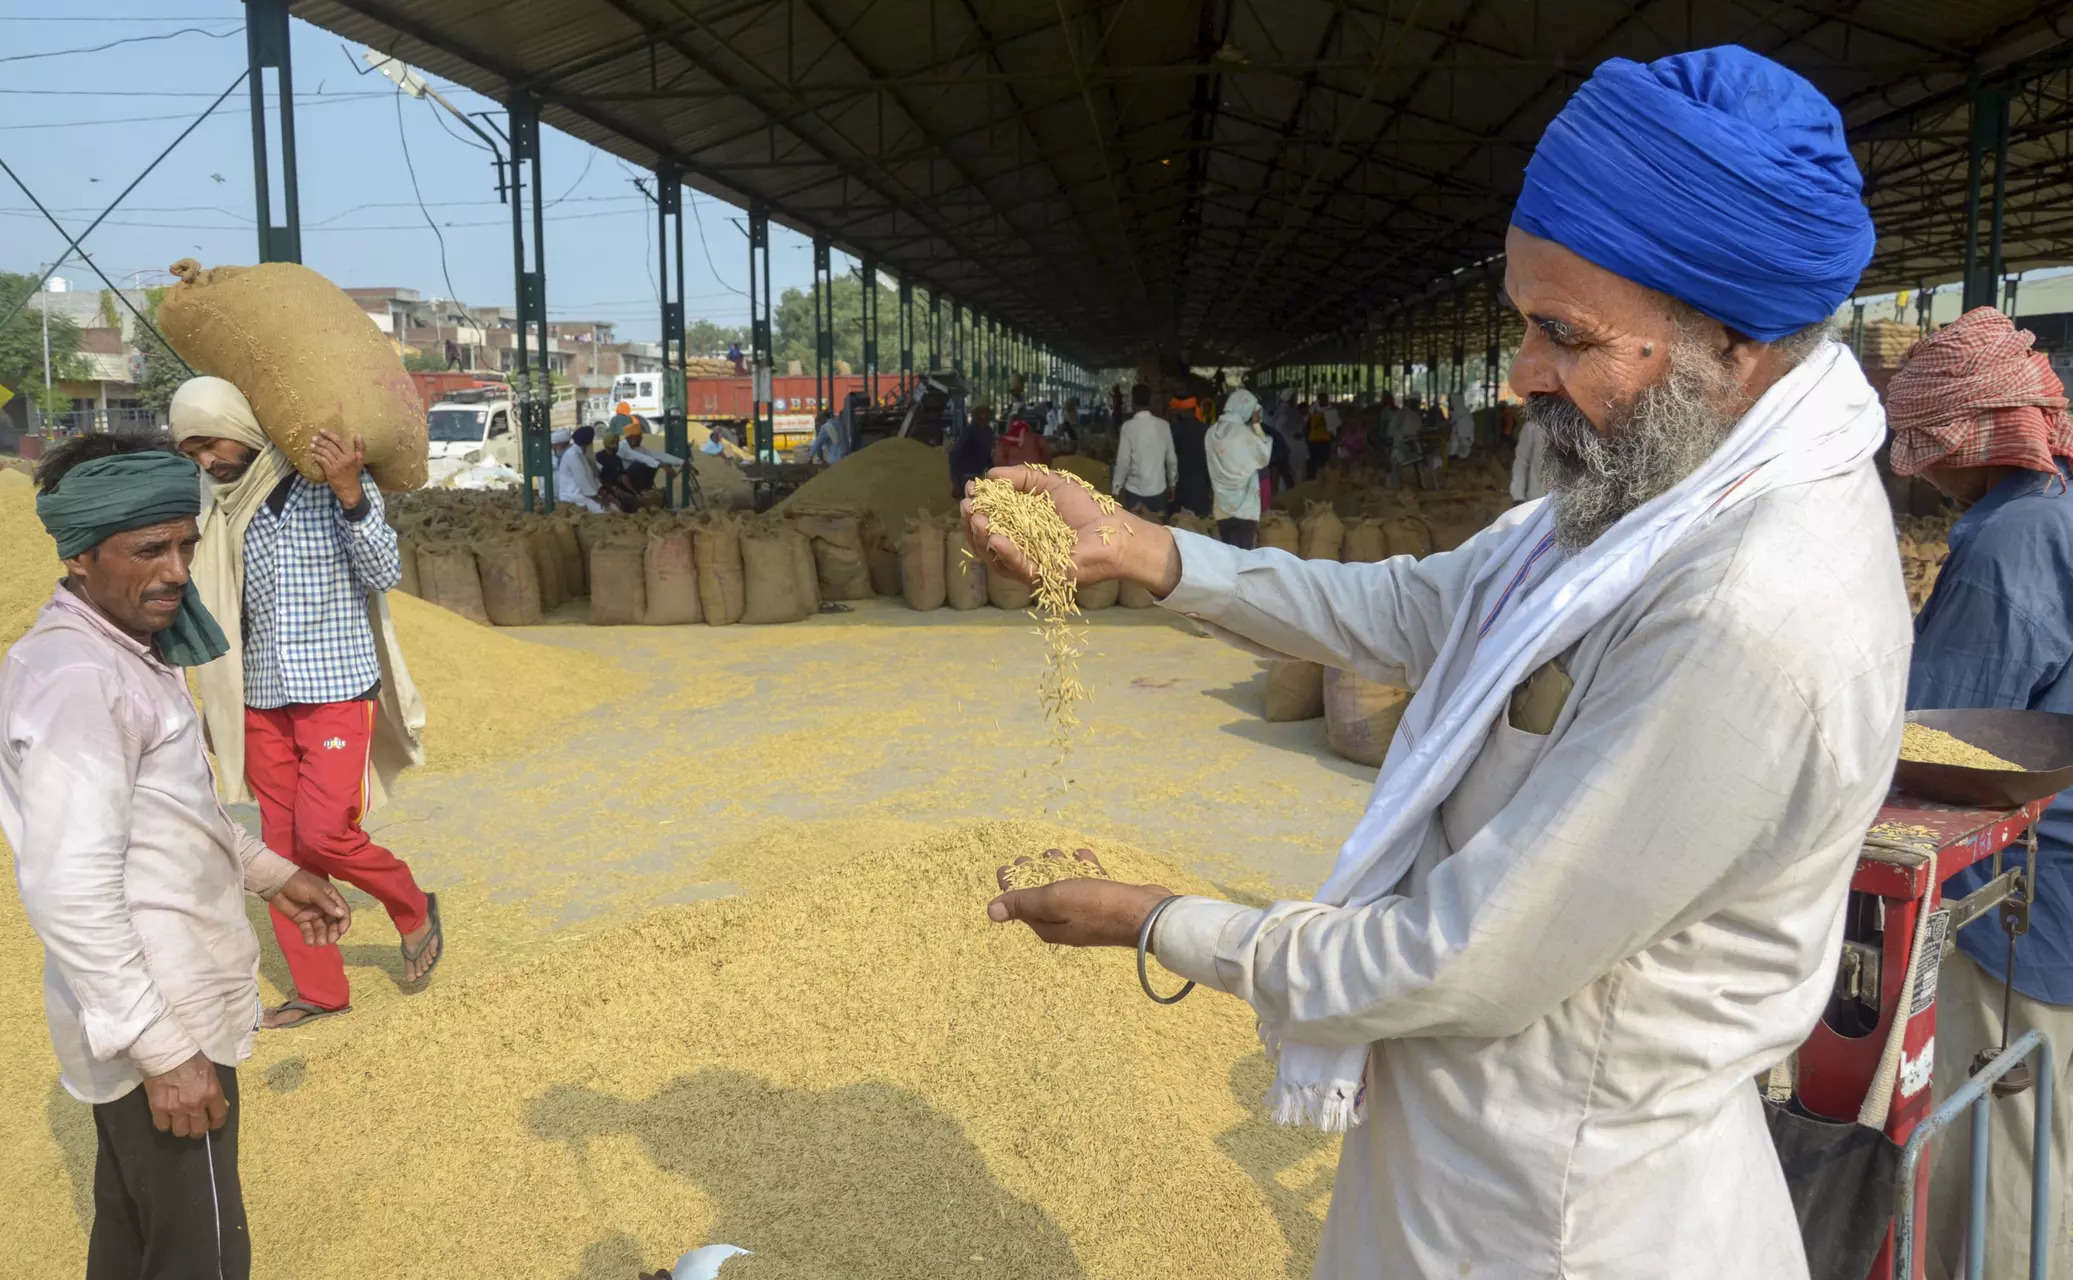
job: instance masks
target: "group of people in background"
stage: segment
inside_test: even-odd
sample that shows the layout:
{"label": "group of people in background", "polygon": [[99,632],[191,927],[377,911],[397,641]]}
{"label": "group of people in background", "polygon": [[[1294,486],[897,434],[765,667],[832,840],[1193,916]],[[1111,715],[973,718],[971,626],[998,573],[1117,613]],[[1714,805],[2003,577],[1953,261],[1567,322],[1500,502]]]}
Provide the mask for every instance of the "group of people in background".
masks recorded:
{"label": "group of people in background", "polygon": [[[631,512],[658,501],[664,490],[657,487],[658,475],[666,481],[687,460],[648,445],[642,418],[623,416],[614,418],[599,446],[596,429],[590,426],[555,431],[552,436],[556,500],[593,513]],[[724,438],[716,427],[708,447]],[[708,448],[709,452],[724,452],[724,446]]]}

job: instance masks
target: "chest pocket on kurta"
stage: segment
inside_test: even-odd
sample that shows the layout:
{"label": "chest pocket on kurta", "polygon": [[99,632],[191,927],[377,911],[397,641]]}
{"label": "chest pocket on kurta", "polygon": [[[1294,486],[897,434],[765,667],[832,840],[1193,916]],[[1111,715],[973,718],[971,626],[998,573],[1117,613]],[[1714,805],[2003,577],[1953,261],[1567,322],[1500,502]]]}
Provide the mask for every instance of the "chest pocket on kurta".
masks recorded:
{"label": "chest pocket on kurta", "polygon": [[1479,754],[1440,809],[1441,827],[1451,848],[1457,850],[1494,818],[1515,794],[1538,759],[1575,685],[1562,659],[1557,657],[1537,670],[1515,689],[1505,715],[1494,725]]}

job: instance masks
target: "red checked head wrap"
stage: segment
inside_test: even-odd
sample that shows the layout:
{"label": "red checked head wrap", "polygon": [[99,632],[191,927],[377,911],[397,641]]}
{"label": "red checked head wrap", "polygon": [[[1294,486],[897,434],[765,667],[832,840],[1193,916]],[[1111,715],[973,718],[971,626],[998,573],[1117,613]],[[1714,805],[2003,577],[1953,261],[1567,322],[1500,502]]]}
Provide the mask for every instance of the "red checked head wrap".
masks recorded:
{"label": "red checked head wrap", "polygon": [[1993,307],[1979,307],[1914,346],[1894,374],[1886,394],[1887,418],[1893,432],[1891,460],[1894,473],[1909,477],[1936,466],[1958,469],[2005,466],[2057,474],[2057,458],[2073,459],[2073,421],[2069,421],[2064,389],[2045,356],[2031,350],[2034,338]]}

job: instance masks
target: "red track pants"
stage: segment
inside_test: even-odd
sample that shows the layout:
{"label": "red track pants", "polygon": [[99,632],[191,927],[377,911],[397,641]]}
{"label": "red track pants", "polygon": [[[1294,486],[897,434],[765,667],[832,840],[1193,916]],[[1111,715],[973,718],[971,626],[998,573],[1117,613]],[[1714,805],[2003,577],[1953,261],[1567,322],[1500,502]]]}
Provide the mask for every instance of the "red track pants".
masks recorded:
{"label": "red track pants", "polygon": [[[427,918],[428,901],[405,863],[371,840],[360,825],[366,802],[376,705],[372,700],[246,710],[246,779],[261,811],[263,840],[272,850],[316,875],[346,882],[375,898],[385,908],[400,934],[420,928]],[[349,988],[338,946],[312,947],[303,941],[299,929],[277,910],[270,910],[273,928],[299,998],[323,1008],[339,1008],[349,1003]]]}

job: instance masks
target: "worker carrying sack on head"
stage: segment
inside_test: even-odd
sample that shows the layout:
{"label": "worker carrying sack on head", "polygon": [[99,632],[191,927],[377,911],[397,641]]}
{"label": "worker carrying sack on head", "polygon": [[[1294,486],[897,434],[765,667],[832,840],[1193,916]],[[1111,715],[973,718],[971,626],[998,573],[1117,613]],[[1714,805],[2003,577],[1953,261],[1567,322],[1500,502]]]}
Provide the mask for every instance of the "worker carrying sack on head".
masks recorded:
{"label": "worker carrying sack on head", "polygon": [[[1509,378],[1546,430],[1555,486],[1450,552],[1366,564],[1297,559],[1103,513],[1084,489],[1034,471],[1006,473],[1021,488],[1046,493],[1076,532],[1079,582],[1121,578],[1252,648],[1413,690],[1370,800],[1316,900],[1255,907],[1094,878],[1004,893],[987,910],[1060,944],[1143,946],[1170,972],[1248,1002],[1277,1069],[1268,1104],[1278,1120],[1345,1134],[1315,1272],[1328,1280],[1481,1276],[1622,1280],[1807,1280],[1806,1248],[1754,1078],[1796,1050],[1828,1003],[1852,872],[1899,755],[1911,633],[1876,455],[1885,415],[1854,359],[1825,329],[1870,257],[1875,238],[1838,111],[1797,73],[1734,46],[1599,67],[1550,124],[1528,166],[1506,245],[1506,294],[1527,321]],[[967,512],[968,534],[996,572],[1028,573],[1019,552]]]}
{"label": "worker carrying sack on head", "polygon": [[[2063,386],[2044,355],[2032,350],[2033,337],[1992,307],[1980,307],[1915,345],[1891,379],[1886,397],[1895,474],[1923,477],[1965,510],[1949,535],[1950,553],[1917,620],[1908,691],[1909,709],[2002,708],[2073,714],[2073,587],[2064,568],[2073,558],[2073,427]],[[1965,1082],[1975,1057],[2035,1028],[2045,1030],[2061,1058],[2073,1044],[2073,797],[2060,797],[2037,825],[2037,863],[2029,929],[2011,942],[2000,921],[1990,915],[1958,931],[1958,952],[1943,968],[1938,999],[1935,1086],[1939,1101]],[[1993,1102],[1985,1275],[2019,1276],[2029,1258],[2031,1178],[2036,1092]],[[1963,1275],[1971,1160],[1966,1143],[1945,1141],[1935,1147],[1928,1274],[1935,1280]],[[2066,1195],[2056,1194],[2046,1275],[2073,1275]],[[2062,1101],[2053,1116],[2050,1172],[2055,1189],[2068,1187],[2073,1124]],[[1947,880],[1944,897],[1952,901],[1986,886],[1995,869],[1981,864]]]}
{"label": "worker carrying sack on head", "polygon": [[[239,388],[222,379],[202,376],[181,385],[169,407],[171,430],[179,449],[203,468],[212,491],[192,572],[204,602],[223,627],[229,652],[197,670],[205,722],[226,800],[258,803],[266,845],[307,871],[351,884],[382,903],[401,936],[406,981],[428,978],[443,944],[436,899],[420,888],[407,865],[370,839],[361,823],[402,770],[422,764],[423,705],[408,674],[384,596],[401,579],[397,534],[385,521],[381,493],[363,468],[359,442],[322,433],[312,449],[323,483],[302,478],[264,432]],[[275,911],[273,928],[294,985],[294,997],[265,1013],[263,1026],[280,1029],[349,1009],[349,986],[338,947],[309,945],[291,920]]]}

